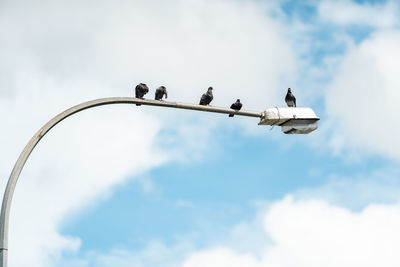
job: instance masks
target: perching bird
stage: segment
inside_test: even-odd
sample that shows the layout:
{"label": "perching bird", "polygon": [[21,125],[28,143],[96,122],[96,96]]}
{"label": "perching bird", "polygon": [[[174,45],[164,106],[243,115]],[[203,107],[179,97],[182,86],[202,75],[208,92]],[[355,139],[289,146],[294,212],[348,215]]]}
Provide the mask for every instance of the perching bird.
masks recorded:
{"label": "perching bird", "polygon": [[165,86],[160,86],[160,87],[156,89],[155,96],[155,100],[162,100],[162,99],[165,94],[165,98],[167,98],[167,91]]}
{"label": "perching bird", "polygon": [[[230,106],[230,108],[238,111],[242,108],[242,102],[241,104],[240,99],[236,99],[238,100]],[[229,117],[233,117],[235,115],[233,114],[229,114]]]}
{"label": "perching bird", "polygon": [[149,89],[146,84],[142,83],[141,83],[137,85],[135,89],[135,97],[138,98],[143,98],[145,94],[147,94],[149,91]]}
{"label": "perching bird", "polygon": [[213,95],[212,92],[213,88],[211,87],[209,87],[206,93],[203,94],[200,100],[200,105],[209,105],[213,99]]}
{"label": "perching bird", "polygon": [[[138,84],[135,88],[135,96],[136,98],[140,98],[143,99],[144,95],[148,93],[149,91],[149,89],[146,84],[142,83]],[[140,104],[135,104],[138,106],[140,106]]]}
{"label": "perching bird", "polygon": [[285,102],[287,103],[288,107],[296,107],[296,99],[294,95],[292,93],[290,88],[289,87],[285,98]]}

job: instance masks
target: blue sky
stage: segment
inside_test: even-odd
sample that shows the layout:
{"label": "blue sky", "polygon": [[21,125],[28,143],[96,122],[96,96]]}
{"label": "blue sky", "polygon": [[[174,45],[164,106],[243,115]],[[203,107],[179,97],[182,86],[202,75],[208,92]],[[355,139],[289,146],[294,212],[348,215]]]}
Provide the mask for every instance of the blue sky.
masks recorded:
{"label": "blue sky", "polygon": [[397,74],[400,56],[399,2],[395,1],[257,1],[253,0],[211,1],[122,1],[115,3],[104,1],[42,1],[39,10],[22,0],[0,3],[0,34],[6,37],[0,46],[0,101],[2,122],[10,131],[1,132],[1,183],[4,187],[15,160],[29,138],[51,117],[74,104],[101,97],[132,95],[134,84],[145,82],[153,89],[162,84],[167,86],[170,101],[196,102],[207,86],[214,86],[214,106],[227,106],[237,98],[241,98],[245,109],[261,111],[267,107],[283,106],[287,87],[291,87],[299,106],[311,106],[321,118],[318,130],[308,135],[284,135],[279,127],[257,126],[257,119],[196,112],[132,106],[103,107],[83,112],[58,125],[37,147],[20,178],[13,202],[10,233],[10,265],[15,266],[184,266],[250,266],[398,266],[400,259],[394,248],[400,246],[399,238],[400,145],[395,141],[400,131],[397,121],[400,79]]}
{"label": "blue sky", "polygon": [[[64,233],[68,235],[78,235],[84,240],[83,249],[99,249],[106,251],[116,246],[129,246],[140,247],[154,239],[173,244],[179,237],[192,234],[199,235],[196,239],[201,247],[210,242],[216,242],[215,237],[223,239],[231,227],[240,222],[250,220],[255,216],[258,202],[272,202],[282,198],[289,192],[294,192],[299,189],[324,185],[331,179],[330,175],[354,177],[358,174],[366,174],[387,165],[381,158],[374,158],[348,164],[336,157],[317,153],[306,145],[299,143],[286,148],[274,141],[268,140],[264,137],[251,138],[233,133],[220,138],[222,152],[192,164],[171,164],[152,170],[141,179],[151,179],[155,189],[147,193],[140,181],[134,180],[119,185],[108,200],[78,216],[64,225]],[[268,134],[269,128],[263,130]],[[350,208],[357,209],[349,203]]]}

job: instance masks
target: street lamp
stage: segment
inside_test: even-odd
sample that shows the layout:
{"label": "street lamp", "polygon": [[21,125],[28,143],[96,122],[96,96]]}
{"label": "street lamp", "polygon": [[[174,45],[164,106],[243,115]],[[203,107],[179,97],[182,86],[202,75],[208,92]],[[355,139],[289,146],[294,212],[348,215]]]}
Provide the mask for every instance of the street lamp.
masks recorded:
{"label": "street lamp", "polygon": [[302,107],[300,108],[295,107],[281,108],[276,107],[274,108],[270,108],[262,112],[261,121],[260,119],[259,125],[278,125],[282,127],[282,131],[286,134],[306,134],[311,132],[317,129],[319,119],[311,108]]}
{"label": "street lamp", "polygon": [[53,127],[66,118],[81,111],[98,106],[114,104],[137,104],[184,109],[227,114],[232,114],[240,116],[256,117],[260,118],[259,125],[276,125],[281,126],[284,133],[297,134],[309,133],[317,128],[317,122],[319,119],[311,108],[270,108],[263,112],[245,111],[246,110],[238,111],[227,108],[216,107],[165,101],[141,99],[130,97],[112,97],[93,100],[79,104],[68,109],[59,114],[45,124],[30,140],[21,153],[9,177],[3,198],[0,219],[0,267],[7,267],[8,245],[8,228],[10,208],[13,195],[18,179],[23,167],[32,151],[45,134],[50,131]]}

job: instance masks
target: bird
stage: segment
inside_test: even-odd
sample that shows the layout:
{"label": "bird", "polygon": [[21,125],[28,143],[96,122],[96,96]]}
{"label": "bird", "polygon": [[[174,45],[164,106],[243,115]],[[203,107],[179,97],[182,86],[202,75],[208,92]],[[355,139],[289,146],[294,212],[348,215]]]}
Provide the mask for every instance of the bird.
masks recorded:
{"label": "bird", "polygon": [[285,100],[285,101],[289,108],[290,107],[296,107],[296,99],[295,97],[292,93],[290,88],[289,87],[286,95]]}
{"label": "bird", "polygon": [[161,86],[157,88],[155,94],[155,100],[162,100],[162,99],[165,94],[165,98],[167,98],[168,94],[167,96],[167,91],[165,86]]}
{"label": "bird", "polygon": [[[238,111],[242,108],[242,102],[241,104],[240,99],[236,99],[238,100],[230,106],[230,108],[235,110]],[[229,117],[233,117],[235,115],[233,114],[229,114]]]}
{"label": "bird", "polygon": [[213,88],[211,87],[209,87],[206,93],[203,94],[200,100],[199,104],[202,105],[209,105],[213,99],[213,95],[212,92]]}
{"label": "bird", "polygon": [[[147,85],[143,83],[138,84],[135,88],[135,97],[137,98],[144,99],[143,96],[149,92],[149,89]],[[140,106],[140,104],[135,104],[138,106]]]}

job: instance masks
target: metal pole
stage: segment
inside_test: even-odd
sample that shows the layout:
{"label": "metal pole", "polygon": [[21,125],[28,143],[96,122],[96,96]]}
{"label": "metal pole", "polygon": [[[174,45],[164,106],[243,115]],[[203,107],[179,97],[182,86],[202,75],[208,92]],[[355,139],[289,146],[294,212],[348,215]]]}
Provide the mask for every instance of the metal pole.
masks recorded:
{"label": "metal pole", "polygon": [[240,115],[242,116],[257,117],[262,118],[262,112],[244,111],[236,111],[226,108],[189,104],[174,102],[141,99],[130,97],[113,97],[111,98],[106,98],[98,99],[82,103],[70,108],[59,114],[45,124],[31,139],[25,147],[14,166],[9,178],[3,198],[0,219],[0,267],[7,267],[8,243],[8,231],[9,215],[11,203],[16,184],[20,174],[29,156],[35,147],[46,133],[52,129],[53,127],[66,118],[80,111],[98,106],[114,104],[137,104],[175,108],[182,109],[196,110],[201,111],[219,113]]}

